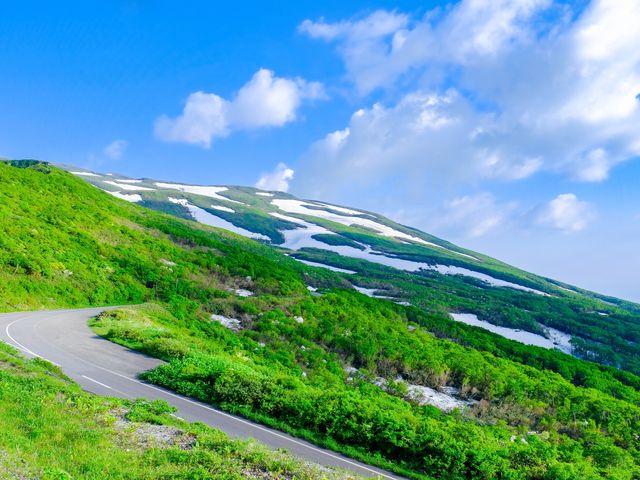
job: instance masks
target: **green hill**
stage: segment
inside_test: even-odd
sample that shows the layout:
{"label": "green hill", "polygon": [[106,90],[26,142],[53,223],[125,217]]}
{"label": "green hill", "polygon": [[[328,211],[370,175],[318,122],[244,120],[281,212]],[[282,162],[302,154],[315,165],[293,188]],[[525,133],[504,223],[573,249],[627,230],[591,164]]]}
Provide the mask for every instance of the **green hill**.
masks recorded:
{"label": "green hill", "polygon": [[354,272],[343,277],[350,284],[367,289],[369,295],[385,297],[414,305],[426,313],[440,318],[444,335],[467,341],[459,336],[459,328],[450,325],[451,313],[460,313],[459,319],[477,318],[484,326],[530,343],[557,348],[581,358],[640,374],[640,306],[614,298],[603,296],[523,271],[487,256],[460,248],[446,241],[415,229],[398,224],[378,214],[310,200],[302,200],[281,192],[267,192],[248,187],[183,185],[147,179],[132,179],[116,175],[105,175],[67,167],[77,175],[98,187],[129,201],[183,218],[235,231],[276,247],[295,258]]}
{"label": "green hill", "polygon": [[[627,372],[568,355],[558,350],[529,346],[450,319],[449,312],[501,315],[504,325],[553,326],[565,332],[587,335],[606,352],[638,330],[636,306],[619,301],[613,306],[585,292],[566,292],[552,283],[392,223],[387,226],[435,245],[406,243],[350,226],[330,224],[347,239],[402,254],[405,260],[426,261],[427,255],[444,265],[475,268],[531,290],[492,286],[473,278],[430,271],[408,272],[318,249],[289,251],[120,200],[59,169],[44,163],[0,165],[0,283],[0,308],[7,311],[31,308],[142,304],[105,313],[91,324],[105,338],[168,360],[168,364],[145,374],[145,379],[412,477],[451,479],[630,479],[639,477],[640,382],[630,354],[624,352],[607,363],[623,362]],[[283,253],[357,272],[352,274],[311,267]],[[272,213],[263,205],[243,228],[251,231]],[[385,291],[393,300],[371,298],[354,290],[353,285]],[[243,204],[259,197],[249,189],[238,189],[228,196]],[[184,207],[184,202],[164,202],[159,191],[145,190],[156,196],[157,205]],[[15,457],[17,449],[5,439],[1,447]],[[283,233],[272,224],[258,232],[270,238],[268,229]],[[286,216],[299,219],[310,216],[286,212]],[[585,343],[583,357],[595,348]],[[608,315],[606,331],[600,313]],[[44,387],[34,384],[34,397]],[[18,404],[7,411],[20,414]]]}

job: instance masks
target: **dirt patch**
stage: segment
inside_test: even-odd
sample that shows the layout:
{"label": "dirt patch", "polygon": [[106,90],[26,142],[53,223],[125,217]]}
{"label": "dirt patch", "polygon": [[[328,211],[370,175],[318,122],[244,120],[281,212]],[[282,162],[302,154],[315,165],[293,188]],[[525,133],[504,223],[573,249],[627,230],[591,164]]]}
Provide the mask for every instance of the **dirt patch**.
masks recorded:
{"label": "dirt patch", "polygon": [[176,427],[164,425],[157,425],[145,423],[133,422],[125,418],[128,412],[124,409],[118,409],[110,412],[116,419],[114,426],[118,432],[129,433],[129,437],[136,446],[143,449],[158,448],[164,449],[176,447],[182,450],[189,450],[193,449],[197,442],[196,436],[186,432]]}

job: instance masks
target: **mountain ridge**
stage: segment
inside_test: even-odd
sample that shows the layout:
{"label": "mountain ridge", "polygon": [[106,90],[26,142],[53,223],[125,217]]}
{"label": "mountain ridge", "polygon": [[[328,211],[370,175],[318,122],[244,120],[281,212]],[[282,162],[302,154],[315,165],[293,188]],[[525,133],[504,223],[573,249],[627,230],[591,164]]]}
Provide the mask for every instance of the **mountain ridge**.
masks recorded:
{"label": "mountain ridge", "polygon": [[[416,275],[425,275],[429,271],[439,274],[460,277],[484,287],[507,288],[550,297],[573,295],[590,298],[604,306],[612,304],[632,315],[640,312],[640,306],[628,301],[596,293],[524,271],[482,254],[463,248],[415,228],[399,224],[374,212],[337,205],[318,200],[302,200],[286,192],[267,191],[247,186],[199,185],[180,184],[147,178],[136,179],[116,174],[102,174],[65,165],[68,170],[97,187],[123,199],[184,218],[227,229],[267,243],[285,252],[293,258],[321,267],[337,269],[347,272],[362,272],[362,264],[371,263]],[[485,328],[496,330],[493,326],[520,329],[547,337],[564,333],[572,336],[581,357],[624,368],[614,352],[596,352],[602,349],[595,338],[582,335],[577,328],[567,331],[557,322],[544,322],[538,318],[522,321],[500,318],[481,310],[463,311],[454,309],[448,312],[465,314],[454,318],[465,319],[467,314],[478,315]],[[583,309],[583,313],[603,317],[610,315],[605,308],[593,307],[590,312]],[[412,303],[410,298],[398,298],[401,303]],[[619,342],[622,349],[629,347],[623,342]],[[517,338],[517,330],[510,335]]]}

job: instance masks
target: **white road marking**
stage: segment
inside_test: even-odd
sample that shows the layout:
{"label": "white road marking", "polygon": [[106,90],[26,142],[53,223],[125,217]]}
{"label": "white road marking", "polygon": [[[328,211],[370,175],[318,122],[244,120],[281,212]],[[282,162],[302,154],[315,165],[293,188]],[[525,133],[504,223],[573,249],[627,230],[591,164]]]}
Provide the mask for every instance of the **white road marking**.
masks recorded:
{"label": "white road marking", "polygon": [[98,365],[93,365],[107,372],[164,394],[186,402],[228,418],[265,432],[295,444],[335,459],[348,464],[370,472],[383,477],[395,480],[395,478],[357,463],[351,461],[337,455],[332,454],[319,448],[312,446],[279,433],[251,422],[234,416],[225,412],[218,410],[188,398],[140,381],[114,371],[105,368]]}
{"label": "white road marking", "polygon": [[24,319],[19,319],[12,322],[6,326],[5,331],[5,332],[7,336],[18,348],[24,352],[29,354],[35,357],[42,358],[41,356],[30,350],[12,337],[10,333],[10,328],[11,326]]}
{"label": "white road marking", "polygon": [[[85,363],[99,369],[145,387],[212,412],[246,425],[257,430],[262,431],[289,442],[310,450],[324,455],[344,463],[372,473],[378,476],[393,480],[401,477],[394,477],[339,456],[317,447],[310,445],[267,428],[235,416],[208,406],[188,398],[140,381],[101,366],[71,354]],[[10,327],[17,323],[26,319],[19,319],[12,322],[6,326],[5,331],[8,338],[23,351],[41,359],[49,361],[59,367],[61,366],[56,364],[29,349],[13,338],[10,333]],[[112,388],[83,375],[81,376],[85,378],[110,389]]]}
{"label": "white road marking", "polygon": [[82,378],[86,378],[85,379],[97,384],[108,389],[112,390],[112,387],[109,386],[96,380],[84,375],[82,375]]}

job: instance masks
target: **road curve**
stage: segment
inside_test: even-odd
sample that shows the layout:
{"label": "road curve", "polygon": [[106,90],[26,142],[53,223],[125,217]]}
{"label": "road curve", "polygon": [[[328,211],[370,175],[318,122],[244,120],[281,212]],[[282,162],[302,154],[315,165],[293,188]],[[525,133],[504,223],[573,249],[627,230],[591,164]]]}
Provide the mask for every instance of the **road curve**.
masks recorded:
{"label": "road curve", "polygon": [[187,421],[204,423],[221,430],[235,438],[253,438],[273,449],[283,448],[299,458],[323,465],[342,468],[364,476],[397,479],[401,477],[354,460],[275,430],[216,409],[208,405],[143,382],[136,378],[141,373],[159,365],[163,362],[105,340],[91,331],[87,324],[88,320],[107,308],[90,308],[83,309],[9,313],[0,315],[0,339],[22,351],[26,356],[43,358],[61,367],[65,373],[84,389],[95,394],[132,399],[140,397],[165,400],[177,408],[176,415]]}

